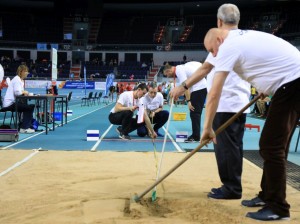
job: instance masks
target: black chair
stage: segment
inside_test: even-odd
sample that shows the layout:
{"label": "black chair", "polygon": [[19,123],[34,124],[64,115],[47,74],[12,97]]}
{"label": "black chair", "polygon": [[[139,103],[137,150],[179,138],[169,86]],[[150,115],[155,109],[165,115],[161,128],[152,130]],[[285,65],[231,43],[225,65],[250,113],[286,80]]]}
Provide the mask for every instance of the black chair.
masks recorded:
{"label": "black chair", "polygon": [[95,105],[96,105],[96,101],[98,97],[98,92],[95,92],[94,97],[92,97],[93,103]]}
{"label": "black chair", "polygon": [[97,99],[98,105],[101,103],[101,99],[103,92],[99,92]]}
{"label": "black chair", "polygon": [[85,105],[89,106],[93,97],[93,92],[90,92],[88,95],[88,97],[83,97],[81,100],[81,106],[87,106]]}
{"label": "black chair", "polygon": [[[56,109],[56,111],[60,111],[60,109],[62,106],[62,104],[66,104],[68,101],[69,103],[72,97],[72,92],[73,91],[69,92],[67,98],[65,99],[60,99],[56,101],[56,106],[57,104]],[[67,109],[69,109],[69,104],[68,107]]]}
{"label": "black chair", "polygon": [[2,102],[3,104],[2,100],[1,91],[0,89],[0,107],[1,105],[0,113],[1,113],[5,114],[3,116],[3,120],[2,125],[5,125],[5,122],[7,117],[7,113],[10,113],[11,117],[10,115],[10,121],[9,125],[11,126],[12,122],[13,123],[15,128],[17,128],[15,113],[15,109],[10,107],[3,107]]}

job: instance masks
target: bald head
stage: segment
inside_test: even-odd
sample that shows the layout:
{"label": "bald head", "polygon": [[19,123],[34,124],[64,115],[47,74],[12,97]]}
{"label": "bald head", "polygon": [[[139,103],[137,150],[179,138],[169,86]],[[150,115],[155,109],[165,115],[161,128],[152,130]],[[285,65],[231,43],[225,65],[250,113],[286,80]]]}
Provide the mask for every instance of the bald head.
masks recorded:
{"label": "bald head", "polygon": [[211,28],[207,33],[204,39],[204,45],[207,50],[213,54],[213,56],[216,56],[218,51],[219,46],[222,44],[224,40],[227,36],[229,31],[227,30],[216,28]]}

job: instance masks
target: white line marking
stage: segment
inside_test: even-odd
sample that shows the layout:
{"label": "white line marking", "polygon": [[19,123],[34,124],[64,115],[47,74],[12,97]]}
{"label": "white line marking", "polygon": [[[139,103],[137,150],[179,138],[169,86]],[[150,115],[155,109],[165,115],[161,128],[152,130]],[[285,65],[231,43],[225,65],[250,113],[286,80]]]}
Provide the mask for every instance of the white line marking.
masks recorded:
{"label": "white line marking", "polygon": [[13,143],[2,148],[2,149],[6,149],[11,147],[12,146],[16,145],[27,140],[39,135],[45,132],[46,131],[41,131],[43,132],[39,132],[36,134],[34,134],[21,140],[18,140],[18,142]]}
{"label": "white line marking", "polygon": [[[41,134],[45,132],[45,130],[41,132],[39,132],[37,133],[25,138],[21,140],[18,140],[18,142],[16,142],[1,148],[2,149],[6,149],[19,144],[20,143],[24,142],[25,141]],[[68,123],[78,119],[85,116],[89,114],[97,111],[101,109],[109,106],[109,103],[108,105],[102,106],[101,107],[87,113],[79,116],[70,120],[68,118]],[[60,124],[55,126],[56,127],[60,126]],[[66,123],[64,122],[63,124],[65,125]]]}
{"label": "white line marking", "polygon": [[166,129],[163,125],[163,128],[166,134],[167,133],[168,133],[168,135],[175,148],[178,150],[176,151],[182,152],[186,152],[181,149],[181,148],[176,142],[170,134],[170,133],[166,131]]}
{"label": "white line marking", "polygon": [[22,160],[16,163],[12,166],[10,167],[6,170],[0,173],[0,177],[3,176],[11,171],[15,168],[21,165],[26,162],[39,152],[39,149],[34,149],[34,152],[30,154],[30,155],[26,157]]}
{"label": "white line marking", "polygon": [[96,150],[96,149],[101,142],[102,140],[110,130],[112,128],[113,124],[111,124],[108,128],[103,134],[93,147],[92,147],[90,151],[93,152],[97,151]]}

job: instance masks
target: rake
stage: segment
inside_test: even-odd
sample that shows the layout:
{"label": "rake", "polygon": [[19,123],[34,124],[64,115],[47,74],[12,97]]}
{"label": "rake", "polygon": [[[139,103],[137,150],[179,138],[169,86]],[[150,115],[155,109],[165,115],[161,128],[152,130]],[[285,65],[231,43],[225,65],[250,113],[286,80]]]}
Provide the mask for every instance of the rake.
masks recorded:
{"label": "rake", "polygon": [[[159,178],[160,172],[162,164],[164,153],[167,137],[169,129],[169,126],[171,118],[173,106],[174,102],[172,97],[171,104],[169,112],[169,115],[166,128],[163,144],[161,154],[159,166],[158,171],[157,169],[156,182]],[[153,189],[151,199],[152,197],[152,201],[155,201],[157,198],[156,194],[157,192],[157,185],[155,185],[155,187]],[[154,145],[154,142],[153,143]]]}
{"label": "rake", "polygon": [[[180,161],[164,175],[158,179],[150,186],[140,194],[135,194],[135,195],[132,199],[136,202],[140,201],[143,196],[144,196],[155,187],[160,183],[178,168],[191,157],[197,152],[204,146],[208,144],[211,140],[212,139],[208,139],[201,143],[185,157]],[[245,106],[237,113],[233,116],[220,127],[215,131],[215,135],[217,135],[220,133],[236,120],[241,114],[258,100],[262,95],[263,94],[261,94],[257,96]]]}

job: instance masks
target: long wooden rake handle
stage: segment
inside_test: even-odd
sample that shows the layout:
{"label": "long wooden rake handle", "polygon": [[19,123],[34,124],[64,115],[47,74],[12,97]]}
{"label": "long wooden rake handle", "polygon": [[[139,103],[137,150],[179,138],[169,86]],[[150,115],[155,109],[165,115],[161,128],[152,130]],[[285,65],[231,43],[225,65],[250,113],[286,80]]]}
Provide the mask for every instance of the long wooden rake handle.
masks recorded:
{"label": "long wooden rake handle", "polygon": [[[180,161],[172,168],[165,174],[158,179],[150,186],[139,195],[136,194],[133,198],[134,201],[137,202],[144,196],[160,183],[178,168],[191,157],[197,152],[204,146],[208,144],[210,141],[210,139],[208,139],[206,140],[200,144],[185,157]],[[216,136],[217,135],[220,133],[236,120],[241,114],[258,100],[261,96],[262,95],[258,95],[238,112],[227,121],[215,131]]]}

